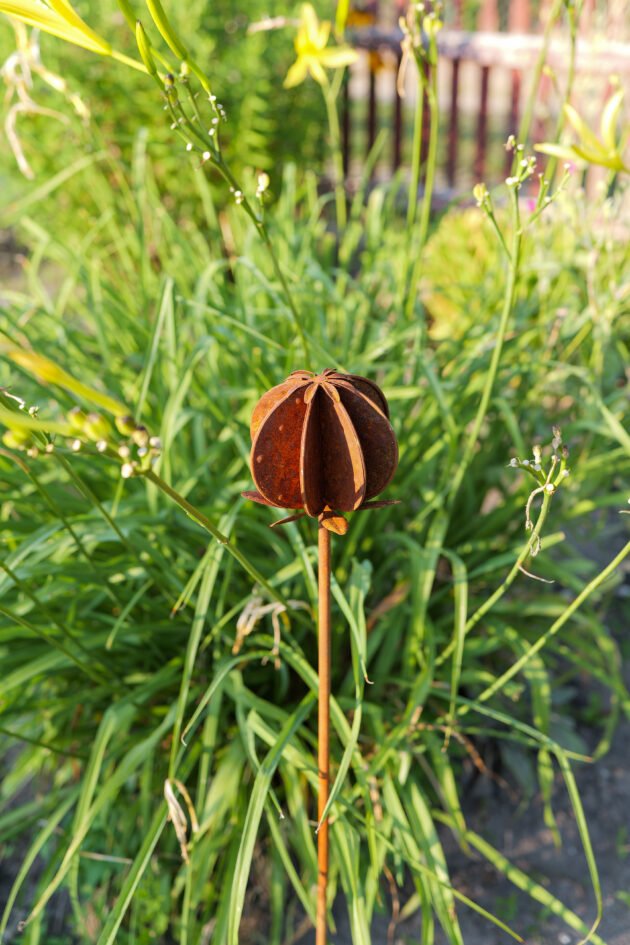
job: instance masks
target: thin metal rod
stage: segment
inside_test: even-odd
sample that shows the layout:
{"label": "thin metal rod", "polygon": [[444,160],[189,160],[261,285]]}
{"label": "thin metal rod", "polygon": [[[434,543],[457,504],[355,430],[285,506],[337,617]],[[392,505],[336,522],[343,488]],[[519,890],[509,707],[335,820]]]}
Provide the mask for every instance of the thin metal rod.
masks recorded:
{"label": "thin metal rod", "polygon": [[[331,533],[320,523],[318,533],[318,662],[319,687],[318,708],[318,758],[319,780],[318,803],[318,822],[321,820],[329,795],[329,712],[330,690],[330,617]],[[329,854],[328,819],[319,825],[318,837],[318,882],[316,928],[316,945],[327,945],[327,889]]]}

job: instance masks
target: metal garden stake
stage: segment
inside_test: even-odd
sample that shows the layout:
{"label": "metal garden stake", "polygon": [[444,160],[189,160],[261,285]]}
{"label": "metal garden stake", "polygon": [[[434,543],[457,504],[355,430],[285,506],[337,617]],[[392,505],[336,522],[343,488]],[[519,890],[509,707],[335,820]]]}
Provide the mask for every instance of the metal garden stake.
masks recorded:
{"label": "metal garden stake", "polygon": [[318,716],[318,757],[319,779],[318,808],[318,880],[316,945],[327,945],[328,818],[322,820],[329,794],[330,610],[331,532],[344,535],[349,524],[341,513],[391,505],[390,501],[370,502],[392,479],[398,463],[398,450],[386,400],[379,387],[367,378],[326,369],[319,376],[307,371],[294,371],[284,382],[265,393],[255,407],[251,422],[251,468],[256,490],[243,493],[245,497],[269,506],[304,510],[273,524],[280,525],[306,515],[318,518],[318,663],[319,685]]}

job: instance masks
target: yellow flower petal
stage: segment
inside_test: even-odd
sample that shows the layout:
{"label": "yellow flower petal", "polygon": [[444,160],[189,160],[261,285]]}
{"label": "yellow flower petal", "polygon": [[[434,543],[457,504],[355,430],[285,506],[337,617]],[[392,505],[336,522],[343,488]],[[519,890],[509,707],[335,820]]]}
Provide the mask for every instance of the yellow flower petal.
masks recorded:
{"label": "yellow flower petal", "polygon": [[578,156],[573,148],[569,146],[564,146],[553,143],[543,143],[534,145],[534,149],[538,152],[567,161],[575,161]]}
{"label": "yellow flower petal", "polygon": [[332,47],[325,49],[318,55],[318,59],[321,64],[327,68],[337,68],[352,64],[358,59],[358,52],[345,44],[340,46]]}
{"label": "yellow flower petal", "polygon": [[611,152],[617,151],[616,134],[616,129],[618,117],[624,100],[624,89],[620,89],[610,97],[603,110],[600,125],[602,140],[606,148]]}
{"label": "yellow flower petal", "polygon": [[601,152],[604,157],[606,153],[601,143],[596,136],[587,125],[576,110],[570,104],[565,104],[563,108],[564,114],[581,140],[580,144],[596,153]]}
{"label": "yellow flower petal", "polygon": [[319,35],[319,21],[316,13],[313,7],[310,3],[303,3],[301,10],[301,26],[305,31],[309,41],[314,47],[318,47]]}
{"label": "yellow flower petal", "polygon": [[88,28],[78,28],[74,21],[70,22],[67,17],[61,16],[57,11],[31,0],[1,0],[0,5],[0,12],[16,18],[30,26],[35,27],[69,42],[95,52],[105,55],[111,54],[111,48],[107,42],[99,37]]}
{"label": "yellow flower petal", "polygon": [[328,81],[324,70],[318,59],[312,58],[308,65],[308,68],[313,78],[322,86],[326,85]]}
{"label": "yellow flower petal", "polygon": [[294,40],[295,49],[298,56],[306,54],[312,48],[307,31],[303,26],[300,26]]}
{"label": "yellow flower petal", "polygon": [[306,59],[300,56],[290,68],[283,83],[285,88],[292,88],[304,81],[308,73],[308,65]]}
{"label": "yellow flower petal", "polygon": [[320,24],[317,38],[316,47],[320,50],[324,50],[329,40],[331,29],[331,24],[329,21],[325,21]]}

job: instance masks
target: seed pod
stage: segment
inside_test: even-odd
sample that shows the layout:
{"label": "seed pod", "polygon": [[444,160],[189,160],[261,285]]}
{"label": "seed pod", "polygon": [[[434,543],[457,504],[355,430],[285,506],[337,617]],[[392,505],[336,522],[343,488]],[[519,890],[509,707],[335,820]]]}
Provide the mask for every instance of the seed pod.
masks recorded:
{"label": "seed pod", "polygon": [[254,409],[251,424],[252,445],[251,466],[256,491],[243,493],[246,497],[270,506],[305,510],[306,515],[323,518],[333,532],[346,529],[329,513],[355,511],[386,487],[393,477],[398,461],[398,451],[395,435],[388,418],[388,405],[379,387],[368,379],[328,369],[318,376],[306,371],[295,371],[284,382],[265,393]]}

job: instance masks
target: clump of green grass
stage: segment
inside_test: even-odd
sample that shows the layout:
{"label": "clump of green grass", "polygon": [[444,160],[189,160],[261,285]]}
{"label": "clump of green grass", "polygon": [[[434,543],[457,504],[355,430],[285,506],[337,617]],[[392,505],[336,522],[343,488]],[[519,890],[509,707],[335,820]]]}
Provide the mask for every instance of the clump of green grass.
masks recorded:
{"label": "clump of green grass", "polygon": [[[243,921],[257,906],[247,893],[253,862],[266,879],[258,936],[280,945],[314,909],[316,749],[315,736],[315,527],[307,521],[270,532],[273,512],[250,507],[239,496],[248,485],[249,414],[260,393],[297,367],[340,367],[375,377],[388,397],[402,453],[391,492],[402,504],[353,519],[348,535],[336,544],[333,649],[332,756],[338,760],[331,825],[331,894],[346,898],[354,943],[369,943],[371,917],[389,909],[385,872],[402,889],[414,882],[406,908],[429,943],[440,925],[451,943],[463,942],[458,916],[471,904],[450,882],[441,840],[443,828],[583,936],[599,911],[601,893],[573,767],[591,759],[567,741],[553,698],[554,679],[582,684],[585,672],[606,685],[610,700],[594,755],[604,754],[620,712],[630,711],[614,635],[602,619],[620,576],[615,569],[629,551],[616,516],[630,463],[630,439],[623,425],[629,325],[623,285],[629,242],[614,238],[615,197],[586,209],[568,188],[522,236],[515,189],[505,192],[512,211],[491,211],[512,256],[508,267],[489,226],[482,270],[469,263],[470,216],[449,212],[432,232],[405,231],[397,214],[395,188],[360,189],[341,233],[330,232],[330,196],[318,194],[317,176],[286,167],[278,199],[266,216],[275,262],[240,205],[218,212],[203,169],[182,151],[177,166],[198,192],[203,223],[182,219],[156,185],[149,132],[139,132],[130,167],[110,153],[76,168],[88,196],[86,228],[63,233],[37,208],[55,185],[39,185],[11,209],[20,238],[29,246],[22,287],[8,292],[0,321],[4,350],[43,354],[56,369],[11,355],[0,366],[2,419],[17,438],[0,449],[0,505],[4,551],[0,563],[1,743],[13,760],[1,787],[0,840],[8,849],[28,845],[0,923],[2,934],[26,919],[24,942],[46,941],[50,899],[60,887],[69,891],[71,932],[80,942],[149,941],[159,934],[183,943],[256,941]],[[552,810],[559,775],[571,799],[594,892],[592,917],[579,916],[472,830],[462,814],[462,778],[476,745],[489,738],[535,763],[547,822],[560,841]],[[133,438],[110,421],[91,442],[82,430],[76,452],[67,425],[76,406],[101,418],[128,414],[160,441],[155,465],[145,465]],[[619,544],[602,570],[566,540],[567,533],[606,527]],[[410,244],[424,254],[420,294],[410,293]],[[570,451],[543,490],[552,454],[560,454],[556,425]],[[296,312],[312,363],[303,365]],[[140,463],[128,479],[120,474],[130,457]]]}

